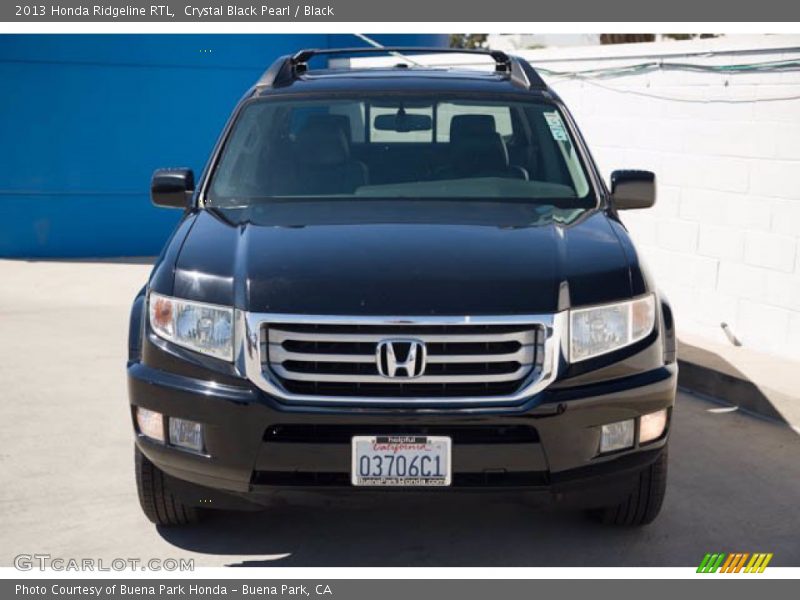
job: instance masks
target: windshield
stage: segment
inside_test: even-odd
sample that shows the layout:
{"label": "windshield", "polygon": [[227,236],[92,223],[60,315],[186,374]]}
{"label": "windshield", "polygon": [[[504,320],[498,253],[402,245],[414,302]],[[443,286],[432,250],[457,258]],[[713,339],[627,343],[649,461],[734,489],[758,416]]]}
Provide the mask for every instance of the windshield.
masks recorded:
{"label": "windshield", "polygon": [[591,188],[574,143],[557,107],[544,103],[386,96],[354,99],[300,100],[258,100],[244,107],[226,143],[207,191],[207,202],[217,207],[236,207],[271,198],[370,198],[443,199],[466,198],[559,201],[573,207],[592,207]]}

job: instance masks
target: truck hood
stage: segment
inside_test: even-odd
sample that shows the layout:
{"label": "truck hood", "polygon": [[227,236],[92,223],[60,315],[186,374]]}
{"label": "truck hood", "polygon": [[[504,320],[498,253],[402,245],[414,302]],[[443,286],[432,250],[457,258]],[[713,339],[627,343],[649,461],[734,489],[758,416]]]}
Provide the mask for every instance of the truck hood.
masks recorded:
{"label": "truck hood", "polygon": [[409,201],[334,201],[318,202],[273,202],[248,208],[198,211],[174,263],[173,295],[258,312],[358,315],[454,315],[550,313],[575,305],[587,305],[631,297],[631,264],[636,260],[627,254],[611,219],[603,211],[566,209],[532,203]]}

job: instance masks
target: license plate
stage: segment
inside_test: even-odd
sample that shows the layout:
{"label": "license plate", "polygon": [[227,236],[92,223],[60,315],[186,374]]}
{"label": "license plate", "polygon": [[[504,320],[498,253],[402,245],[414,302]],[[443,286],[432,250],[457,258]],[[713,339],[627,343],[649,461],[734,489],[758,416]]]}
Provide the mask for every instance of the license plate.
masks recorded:
{"label": "license plate", "polygon": [[451,485],[451,438],[442,436],[417,436],[411,435],[379,436],[356,436],[352,438],[352,454],[351,481],[353,486],[401,486],[442,487]]}

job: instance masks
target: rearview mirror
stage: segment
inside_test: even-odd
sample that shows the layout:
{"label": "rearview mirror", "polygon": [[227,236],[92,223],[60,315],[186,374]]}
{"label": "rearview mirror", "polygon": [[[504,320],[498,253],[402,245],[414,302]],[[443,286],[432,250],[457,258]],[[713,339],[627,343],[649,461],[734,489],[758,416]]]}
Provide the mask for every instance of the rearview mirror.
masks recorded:
{"label": "rearview mirror", "polygon": [[432,119],[430,115],[414,114],[410,114],[402,110],[396,113],[379,115],[375,117],[374,126],[375,130],[401,132],[431,131],[432,127]]}
{"label": "rearview mirror", "polygon": [[611,175],[611,193],[613,206],[619,210],[648,208],[654,205],[656,198],[656,180],[654,172],[638,170],[616,170]]}
{"label": "rearview mirror", "polygon": [[151,199],[154,205],[163,207],[178,208],[186,208],[189,204],[193,194],[195,185],[193,170],[186,168],[177,168],[173,169],[159,169],[154,172],[151,181]]}

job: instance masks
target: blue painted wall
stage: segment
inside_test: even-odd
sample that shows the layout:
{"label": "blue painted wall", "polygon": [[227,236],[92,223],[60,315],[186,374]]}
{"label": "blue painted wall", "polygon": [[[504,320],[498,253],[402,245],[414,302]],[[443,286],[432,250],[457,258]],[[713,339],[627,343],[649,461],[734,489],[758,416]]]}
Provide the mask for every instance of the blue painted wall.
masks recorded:
{"label": "blue painted wall", "polygon": [[[352,35],[0,35],[0,257],[91,257],[156,255],[179,217],[178,212],[152,207],[147,193],[153,169],[164,166],[190,166],[199,174],[227,117],[241,95],[276,57],[304,47],[341,47],[365,45]],[[446,35],[379,35],[373,37],[384,44],[433,46],[447,44]]]}

